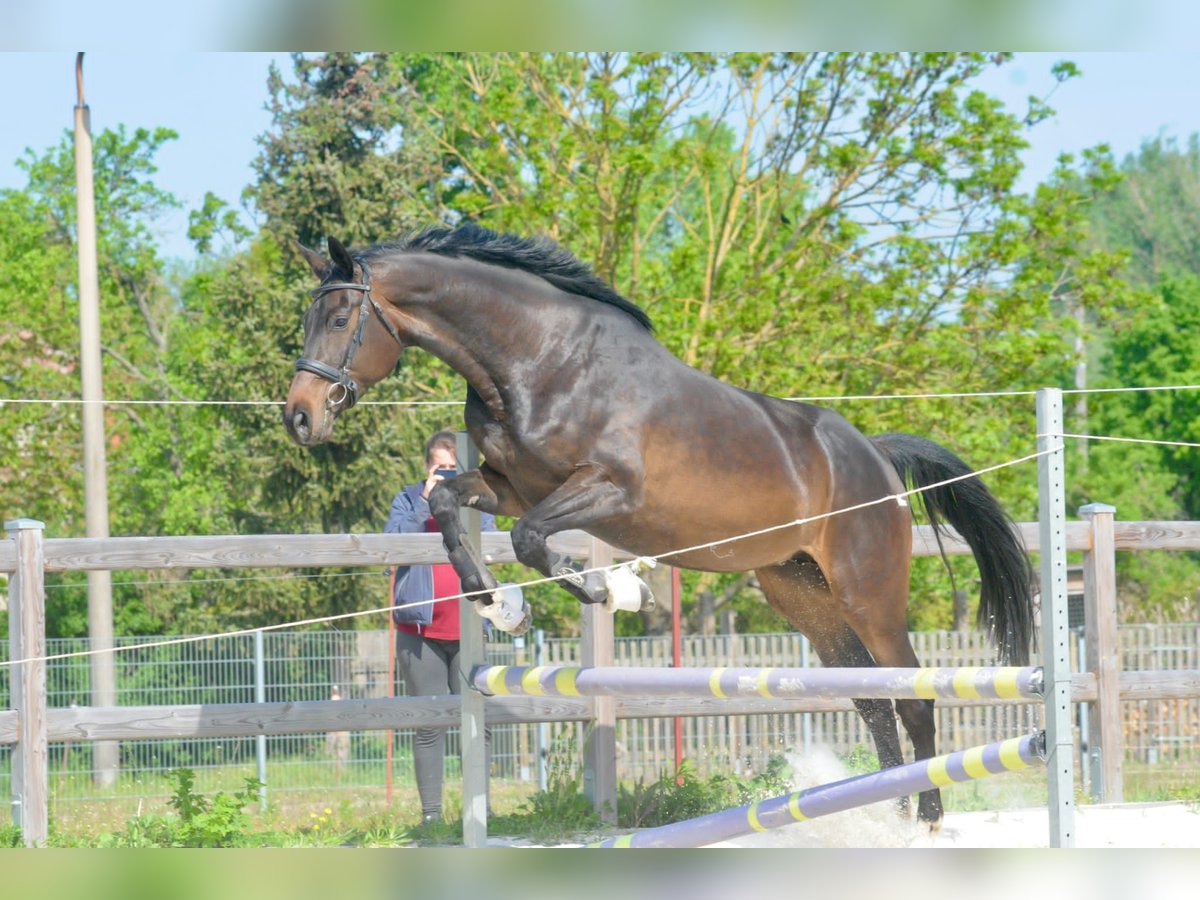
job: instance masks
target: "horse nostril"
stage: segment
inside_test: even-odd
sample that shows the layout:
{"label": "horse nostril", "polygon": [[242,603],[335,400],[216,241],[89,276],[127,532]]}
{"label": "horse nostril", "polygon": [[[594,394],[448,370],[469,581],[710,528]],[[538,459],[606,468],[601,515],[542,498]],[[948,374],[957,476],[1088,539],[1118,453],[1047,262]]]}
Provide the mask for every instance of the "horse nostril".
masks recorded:
{"label": "horse nostril", "polygon": [[307,440],[310,435],[310,423],[308,415],[303,409],[297,409],[293,414],[291,422],[291,426],[294,434],[301,440]]}

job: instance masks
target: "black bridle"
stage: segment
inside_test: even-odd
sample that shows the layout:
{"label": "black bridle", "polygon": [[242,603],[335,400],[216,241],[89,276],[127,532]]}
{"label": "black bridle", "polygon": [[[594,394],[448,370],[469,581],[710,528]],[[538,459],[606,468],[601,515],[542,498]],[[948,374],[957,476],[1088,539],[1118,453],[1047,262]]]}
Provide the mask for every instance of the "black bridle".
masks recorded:
{"label": "black bridle", "polygon": [[[350,343],[345,352],[340,369],[318,360],[302,357],[295,361],[295,371],[306,371],[331,382],[326,402],[330,408],[345,401],[347,410],[358,402],[360,387],[349,374],[355,355],[363,340],[365,325],[372,307],[391,336],[403,347],[403,341],[371,293],[369,274],[366,264],[359,261],[362,268],[362,282],[328,282],[311,291],[315,301],[327,294],[339,290],[354,290],[363,292],[363,298],[358,311],[358,320]],[[343,388],[343,394],[334,398],[334,390],[337,386]]]}

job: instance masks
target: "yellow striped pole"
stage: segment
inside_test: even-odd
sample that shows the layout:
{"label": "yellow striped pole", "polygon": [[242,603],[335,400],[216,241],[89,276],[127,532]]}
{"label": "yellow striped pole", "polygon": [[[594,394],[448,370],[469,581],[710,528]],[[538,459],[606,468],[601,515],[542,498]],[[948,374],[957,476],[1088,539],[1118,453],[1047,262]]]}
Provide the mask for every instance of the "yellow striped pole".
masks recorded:
{"label": "yellow striped pole", "polygon": [[605,840],[591,846],[601,848],[675,848],[698,847],[882,801],[1033,766],[1045,761],[1045,732],[1038,732],[1027,736],[989,744],[871,773],[708,815]]}
{"label": "yellow striped pole", "polygon": [[698,696],[719,698],[754,697],[783,699],[800,697],[823,698],[934,699],[951,697],[997,699],[1040,698],[1043,672],[1037,667],[881,668],[771,668],[561,667],[482,666],[472,672],[472,682],[478,691],[490,695],[587,696]]}

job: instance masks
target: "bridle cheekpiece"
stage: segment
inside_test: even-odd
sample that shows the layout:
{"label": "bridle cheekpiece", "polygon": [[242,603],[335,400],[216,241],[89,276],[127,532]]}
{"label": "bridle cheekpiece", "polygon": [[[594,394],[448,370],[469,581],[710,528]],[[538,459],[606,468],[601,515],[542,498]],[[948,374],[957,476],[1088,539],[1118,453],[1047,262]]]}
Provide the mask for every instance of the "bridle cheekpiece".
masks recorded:
{"label": "bridle cheekpiece", "polygon": [[[363,340],[365,326],[372,306],[378,317],[393,338],[403,347],[403,341],[371,293],[369,273],[366,264],[359,260],[362,271],[362,282],[325,282],[311,292],[315,301],[329,293],[340,290],[362,291],[363,298],[358,311],[358,320],[351,341],[344,354],[340,369],[318,360],[305,357],[298,358],[295,363],[295,371],[306,371],[331,382],[325,405],[331,408],[345,401],[345,409],[353,407],[359,400],[360,387],[349,374],[355,355]],[[336,388],[341,388],[343,393],[335,396]]]}

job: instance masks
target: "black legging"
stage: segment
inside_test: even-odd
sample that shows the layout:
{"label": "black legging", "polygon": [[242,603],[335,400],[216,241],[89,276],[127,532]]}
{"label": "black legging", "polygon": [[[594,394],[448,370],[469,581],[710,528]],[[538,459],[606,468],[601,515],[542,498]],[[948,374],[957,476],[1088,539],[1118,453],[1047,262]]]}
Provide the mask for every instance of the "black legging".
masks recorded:
{"label": "black legging", "polygon": [[[428,638],[397,630],[397,659],[409,696],[428,696],[462,693],[458,667],[459,641]],[[413,748],[415,774],[423,815],[441,817],[445,746],[445,728],[428,727],[415,729]],[[485,727],[486,766],[489,773],[491,758],[491,730]]]}

